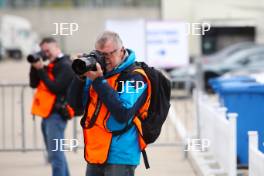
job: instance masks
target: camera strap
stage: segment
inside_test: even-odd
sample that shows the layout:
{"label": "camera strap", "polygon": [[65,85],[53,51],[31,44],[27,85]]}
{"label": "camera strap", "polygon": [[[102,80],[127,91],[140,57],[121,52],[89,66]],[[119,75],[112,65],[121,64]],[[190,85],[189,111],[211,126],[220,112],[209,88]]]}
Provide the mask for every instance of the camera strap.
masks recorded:
{"label": "camera strap", "polygon": [[100,110],[102,105],[102,102],[98,99],[96,106],[96,108],[92,117],[87,128],[88,128],[88,129],[93,127],[96,121]]}

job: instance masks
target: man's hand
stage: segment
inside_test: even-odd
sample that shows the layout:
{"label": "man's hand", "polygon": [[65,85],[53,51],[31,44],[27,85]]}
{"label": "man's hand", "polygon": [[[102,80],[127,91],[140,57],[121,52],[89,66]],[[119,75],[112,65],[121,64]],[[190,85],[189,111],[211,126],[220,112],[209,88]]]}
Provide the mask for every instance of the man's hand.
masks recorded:
{"label": "man's hand", "polygon": [[84,72],[84,76],[87,76],[89,79],[94,80],[99,77],[103,76],[103,72],[99,63],[96,63],[96,65],[97,71],[89,71],[85,73]]}
{"label": "man's hand", "polygon": [[82,57],[84,53],[77,53],[73,55],[72,56],[73,61],[74,60]]}
{"label": "man's hand", "polygon": [[44,66],[41,60],[38,61],[34,63],[32,63],[32,66],[36,69],[38,70],[43,68]]}

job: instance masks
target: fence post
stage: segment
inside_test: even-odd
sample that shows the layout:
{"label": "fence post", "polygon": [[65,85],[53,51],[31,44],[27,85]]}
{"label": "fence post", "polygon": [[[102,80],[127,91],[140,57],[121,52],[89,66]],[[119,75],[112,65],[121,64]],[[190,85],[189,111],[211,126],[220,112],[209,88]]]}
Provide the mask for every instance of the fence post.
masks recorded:
{"label": "fence post", "polygon": [[251,146],[255,148],[258,148],[258,135],[257,131],[250,131],[248,132],[249,140],[249,148]]}
{"label": "fence post", "polygon": [[199,104],[200,100],[201,96],[200,98],[200,93],[199,89],[195,89],[193,92],[194,96],[194,100],[196,112],[195,117],[196,115],[196,138],[200,139],[201,137],[201,126],[200,122],[201,124],[200,119],[200,109]]}
{"label": "fence post", "polygon": [[[12,113],[11,115],[12,123],[11,121],[12,136],[12,145],[14,150],[15,146],[15,116],[14,111],[15,113],[14,109],[11,113]],[[13,106],[15,108],[14,106],[15,102],[15,94],[14,87],[12,87],[11,94],[12,98],[11,96],[11,107]]]}
{"label": "fence post", "polygon": [[251,156],[252,148],[257,149],[258,149],[258,132],[256,131],[249,131],[248,134],[249,139],[248,142],[249,140],[248,146],[249,164],[248,163],[249,167],[249,174],[251,174],[255,172],[253,171],[252,170],[252,165],[254,165],[253,159],[254,160],[253,156]]}
{"label": "fence post", "polygon": [[2,120],[3,118],[2,125],[2,143],[4,150],[5,148],[5,87],[2,87],[2,109],[3,107],[2,112]]}
{"label": "fence post", "polygon": [[25,139],[26,141],[25,134],[25,123],[24,108],[25,108],[24,105],[24,94],[25,86],[22,86],[21,95],[21,131],[22,147],[22,151],[25,152]]}
{"label": "fence post", "polygon": [[[78,140],[77,137],[77,119],[75,116],[73,119],[73,138]],[[77,148],[79,147],[74,147],[74,149],[73,149],[75,153],[77,152]]]}
{"label": "fence post", "polygon": [[230,124],[232,128],[230,128],[230,133],[231,135],[229,140],[231,140],[230,144],[231,144],[230,150],[231,149],[233,150],[231,151],[230,152],[230,156],[231,156],[229,161],[229,165],[231,169],[229,171],[230,176],[236,176],[237,174],[236,170],[237,170],[237,138],[237,120],[238,114],[236,113],[228,113],[227,116],[229,120]]}
{"label": "fence post", "polygon": [[226,115],[227,109],[226,107],[218,107],[218,110],[221,115],[221,117],[226,118],[227,114]]}

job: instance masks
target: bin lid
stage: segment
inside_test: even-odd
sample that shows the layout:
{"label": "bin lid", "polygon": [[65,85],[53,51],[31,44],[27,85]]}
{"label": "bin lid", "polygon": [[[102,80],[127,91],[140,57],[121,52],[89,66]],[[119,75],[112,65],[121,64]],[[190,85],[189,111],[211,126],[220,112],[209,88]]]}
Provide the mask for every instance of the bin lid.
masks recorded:
{"label": "bin lid", "polygon": [[253,82],[227,82],[222,84],[218,87],[218,91],[220,94],[231,93],[259,93],[264,94],[264,85],[263,83]]}
{"label": "bin lid", "polygon": [[248,76],[235,76],[233,77],[222,77],[210,79],[209,82],[210,86],[212,87],[215,92],[219,92],[218,91],[222,84],[230,83],[239,82],[256,82],[256,79]]}

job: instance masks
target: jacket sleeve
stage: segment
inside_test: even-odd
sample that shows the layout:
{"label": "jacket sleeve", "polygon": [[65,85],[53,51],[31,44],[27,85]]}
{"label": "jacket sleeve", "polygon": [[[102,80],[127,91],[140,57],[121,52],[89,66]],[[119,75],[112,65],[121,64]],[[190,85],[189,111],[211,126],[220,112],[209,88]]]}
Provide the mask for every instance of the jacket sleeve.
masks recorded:
{"label": "jacket sleeve", "polygon": [[[132,74],[123,82],[121,87],[122,89],[118,92],[111,88],[107,81],[101,77],[94,80],[92,84],[100,99],[106,106],[107,108],[116,120],[120,123],[126,123],[130,118],[134,116],[145,101],[147,96],[147,84],[144,78],[141,74],[137,73],[139,74]],[[137,84],[137,82],[139,83],[141,84]]]}
{"label": "jacket sleeve", "polygon": [[88,98],[88,94],[89,86],[90,82],[86,80],[82,80],[76,76],[75,76],[70,85],[67,94],[67,101],[69,104],[74,110],[76,114],[81,115],[84,113],[86,103],[87,103],[89,96]]}
{"label": "jacket sleeve", "polygon": [[29,84],[31,88],[36,88],[38,85],[40,81],[40,79],[38,75],[38,71],[32,66],[30,68],[29,79],[30,77]]}
{"label": "jacket sleeve", "polygon": [[65,90],[71,81],[74,75],[72,70],[69,64],[63,64],[58,67],[58,72],[56,76],[55,74],[55,80],[51,80],[48,75],[48,73],[43,69],[38,70],[38,74],[41,80],[43,80],[45,84],[51,92],[56,93],[54,94],[59,94],[65,92]]}

